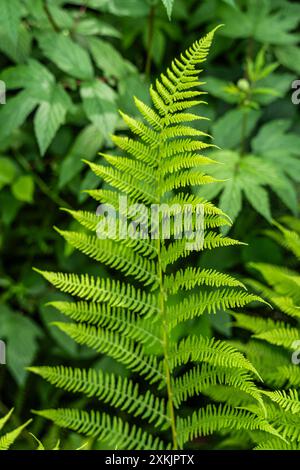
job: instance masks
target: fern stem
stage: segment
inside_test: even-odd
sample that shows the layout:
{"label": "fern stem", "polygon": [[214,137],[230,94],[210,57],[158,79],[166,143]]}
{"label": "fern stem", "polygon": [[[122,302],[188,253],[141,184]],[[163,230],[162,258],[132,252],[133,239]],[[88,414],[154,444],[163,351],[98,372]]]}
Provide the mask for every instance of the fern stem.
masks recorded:
{"label": "fern stem", "polygon": [[168,337],[169,331],[165,307],[165,301],[166,295],[164,287],[163,272],[162,264],[161,259],[161,246],[160,239],[158,239],[158,272],[160,289],[159,292],[159,301],[160,309],[162,317],[163,341],[163,347],[165,368],[168,399],[168,403],[170,415],[171,426],[173,446],[173,450],[178,450],[178,444],[176,426],[175,413],[173,399],[173,393],[171,379],[171,375],[169,363],[169,339]]}

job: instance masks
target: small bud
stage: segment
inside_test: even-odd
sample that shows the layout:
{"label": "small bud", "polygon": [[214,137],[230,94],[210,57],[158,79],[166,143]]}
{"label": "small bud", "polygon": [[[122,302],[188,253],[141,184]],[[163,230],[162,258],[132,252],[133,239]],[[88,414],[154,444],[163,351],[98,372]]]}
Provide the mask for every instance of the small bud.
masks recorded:
{"label": "small bud", "polygon": [[238,88],[242,91],[247,92],[249,90],[250,86],[249,81],[243,78],[241,79],[239,79],[237,83]]}

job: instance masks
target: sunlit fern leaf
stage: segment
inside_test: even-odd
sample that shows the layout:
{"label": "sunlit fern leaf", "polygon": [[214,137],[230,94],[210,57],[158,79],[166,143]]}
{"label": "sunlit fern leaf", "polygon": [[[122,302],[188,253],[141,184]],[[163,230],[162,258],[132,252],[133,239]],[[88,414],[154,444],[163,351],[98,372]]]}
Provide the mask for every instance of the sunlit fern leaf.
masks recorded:
{"label": "sunlit fern leaf", "polygon": [[173,327],[180,323],[197,317],[205,313],[214,314],[218,311],[238,307],[242,307],[254,301],[259,301],[261,298],[248,292],[231,289],[218,289],[208,292],[202,292],[199,294],[191,294],[182,301],[175,305],[167,308],[167,313],[169,318],[170,326]]}
{"label": "sunlit fern leaf", "polygon": [[142,345],[137,345],[131,340],[117,333],[99,328],[83,324],[74,324],[70,323],[56,322],[55,324],[58,328],[80,344],[86,345],[100,353],[109,355],[125,365],[134,372],[138,372],[147,379],[150,383],[160,381],[164,382],[165,380],[161,365],[154,356],[147,357],[144,353]]}
{"label": "sunlit fern leaf", "polygon": [[28,369],[42,377],[57,387],[75,393],[82,393],[90,397],[94,397],[123,411],[128,411],[134,416],[140,416],[145,419],[150,423],[154,422],[156,426],[165,427],[169,422],[169,418],[166,413],[165,401],[153,395],[149,390],[144,394],[141,393],[137,384],[125,377],[117,376],[111,373],[105,373],[100,370],[72,368],[60,366],[58,367],[33,367]]}
{"label": "sunlit fern leaf", "polygon": [[94,278],[93,276],[59,273],[35,270],[42,275],[51,283],[60,290],[78,297],[95,302],[107,302],[110,306],[123,307],[141,314],[146,313],[151,314],[160,310],[157,306],[155,296],[140,290],[129,284],[125,284],[109,279]]}
{"label": "sunlit fern leaf", "polygon": [[123,272],[129,276],[132,276],[145,285],[151,284],[153,289],[157,288],[158,282],[158,278],[155,270],[155,266],[154,262],[144,258],[128,247],[125,247],[113,240],[107,239],[102,240],[98,239],[96,235],[92,236],[87,236],[86,234],[74,232],[57,230],[71,246],[77,249],[97,261]]}
{"label": "sunlit fern leaf", "polygon": [[245,410],[235,409],[227,405],[219,405],[218,407],[214,405],[207,405],[207,407],[203,408],[198,411],[193,413],[189,418],[178,418],[178,429],[180,442],[185,443],[202,436],[208,436],[217,430],[226,429],[247,429],[252,430],[259,429],[278,436],[278,432],[268,422],[268,421],[256,415]]}
{"label": "sunlit fern leaf", "polygon": [[[32,420],[30,420],[25,423],[24,424],[19,426],[13,430],[4,434],[4,435],[0,436],[0,451],[3,450],[9,450],[25,428],[26,428],[31,421]],[[0,431],[2,430],[11,417],[14,410],[15,409],[11,409],[4,417],[0,419]]]}
{"label": "sunlit fern leaf", "polygon": [[51,420],[56,424],[64,428],[67,428],[87,436],[92,436],[98,440],[104,442],[112,448],[121,449],[147,450],[155,448],[161,450],[165,448],[164,444],[160,439],[149,434],[141,429],[136,427],[135,425],[131,426],[120,418],[96,411],[83,411],[72,409],[54,409],[52,410],[34,411],[37,415],[42,416]]}
{"label": "sunlit fern leaf", "polygon": [[195,336],[189,336],[188,338],[184,339],[172,349],[169,358],[170,364],[172,369],[187,363],[200,361],[217,366],[238,368],[250,371],[258,375],[257,371],[249,361],[239,352],[225,342],[219,340]]}
{"label": "sunlit fern leaf", "polygon": [[267,396],[274,402],[278,404],[282,408],[294,414],[296,413],[299,414],[300,412],[300,402],[297,390],[290,389],[287,393],[285,390],[281,390],[283,391],[278,390],[273,392],[265,391],[262,392]]}
{"label": "sunlit fern leaf", "polygon": [[216,287],[227,286],[244,287],[243,283],[234,278],[229,275],[222,273],[215,271],[217,270],[194,268],[189,267],[184,270],[179,270],[175,275],[171,274],[171,275],[165,278],[165,285],[166,289],[168,289],[170,293],[174,293],[182,289],[188,290],[192,289],[196,286],[207,285],[205,286]]}
{"label": "sunlit fern leaf", "polygon": [[[58,425],[100,440],[101,444],[120,449],[177,449],[194,436],[238,429],[258,429],[274,435],[273,428],[260,415],[233,408],[207,408],[193,429],[193,417],[179,418],[181,403],[190,397],[204,393],[209,386],[224,385],[231,387],[238,393],[244,392],[263,408],[260,390],[252,378],[260,379],[256,369],[242,353],[226,342],[202,336],[190,335],[183,327],[183,336],[176,340],[175,328],[188,320],[194,320],[205,312],[215,313],[220,309],[242,307],[251,302],[260,300],[259,296],[246,291],[240,280],[214,270],[174,266],[177,261],[188,260],[192,252],[186,245],[187,239],[177,239],[181,231],[176,227],[170,236],[138,238],[122,237],[110,228],[103,238],[99,236],[98,209],[95,214],[73,210],[68,212],[83,227],[79,232],[58,231],[70,245],[90,257],[96,267],[105,264],[109,270],[103,278],[86,274],[57,273],[37,270],[40,274],[54,286],[74,298],[74,302],[68,301],[50,303],[68,318],[69,322],[55,322],[55,326],[75,341],[113,359],[134,374],[129,378],[100,371],[59,367],[32,367],[31,371],[42,376],[51,383],[65,390],[98,399],[108,407],[114,407],[106,413],[58,409],[37,412]],[[119,203],[119,196],[125,197],[128,205],[144,203],[147,210],[140,218],[149,229],[148,212],[154,203],[159,205],[160,215],[157,225],[168,217],[172,206],[172,216],[181,215],[187,204],[191,212],[196,212],[200,204],[203,217],[204,239],[191,248],[206,250],[241,244],[240,242],[220,234],[218,228],[232,223],[230,218],[209,201],[191,194],[190,187],[207,184],[220,184],[203,169],[213,161],[206,152],[216,147],[207,133],[192,124],[197,120],[206,119],[189,111],[192,106],[202,104],[202,84],[197,78],[212,42],[216,28],[174,60],[165,73],[161,74],[150,89],[153,107],[135,98],[140,117],[133,117],[120,113],[135,138],[129,137],[123,130],[111,139],[119,149],[102,156],[98,163],[86,162],[104,186],[86,192],[98,203],[113,206],[117,217],[133,221],[133,214]],[[199,372],[190,377],[186,376],[192,365],[206,371],[205,379],[196,384]],[[189,229],[195,230],[197,222],[191,221]],[[117,414],[119,410],[122,414],[122,420]]]}
{"label": "sunlit fern leaf", "polygon": [[251,373],[242,369],[226,367],[216,367],[205,363],[200,367],[199,365],[194,367],[182,375],[174,379],[174,384],[173,388],[174,392],[174,399],[177,407],[179,407],[182,402],[195,395],[198,395],[212,386],[221,384],[231,386],[234,394],[238,388],[238,390],[243,392],[257,401],[261,404],[263,404],[261,394],[254,382]]}
{"label": "sunlit fern leaf", "polygon": [[149,345],[155,344],[157,348],[161,342],[160,334],[160,330],[156,322],[151,319],[137,318],[133,313],[122,308],[111,307],[110,305],[90,302],[72,302],[54,301],[47,304],[48,306],[52,306],[68,317],[75,321],[109,329],[118,332],[131,339]]}
{"label": "sunlit fern leaf", "polygon": [[255,450],[286,451],[300,450],[300,443],[298,442],[286,442],[278,438],[272,438],[274,439],[269,439],[265,441],[263,441],[255,447],[254,446],[254,450]]}

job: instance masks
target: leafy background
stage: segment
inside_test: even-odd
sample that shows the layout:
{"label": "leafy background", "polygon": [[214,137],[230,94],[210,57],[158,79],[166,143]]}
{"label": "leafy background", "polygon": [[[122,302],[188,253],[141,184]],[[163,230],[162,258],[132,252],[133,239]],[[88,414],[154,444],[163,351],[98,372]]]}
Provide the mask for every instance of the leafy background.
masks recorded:
{"label": "leafy background", "polygon": [[[236,221],[230,233],[249,245],[202,254],[198,264],[246,275],[248,262],[267,262],[284,265],[284,255],[281,249],[263,233],[273,219],[286,214],[298,214],[300,167],[300,135],[299,106],[293,105],[291,83],[300,76],[300,4],[285,0],[28,0],[0,0],[0,79],[7,87],[6,105],[0,105],[0,336],[8,345],[8,365],[0,368],[0,413],[4,414],[14,404],[14,426],[27,420],[32,408],[54,407],[71,399],[25,372],[30,364],[98,365],[111,371],[118,366],[110,359],[100,358],[84,348],[79,348],[62,333],[51,327],[51,323],[60,317],[46,302],[63,296],[57,294],[32,270],[32,266],[64,271],[91,272],[95,270],[81,254],[75,252],[57,236],[52,227],[76,228],[62,208],[97,209],[83,190],[98,187],[99,183],[81,160],[98,161],[98,151],[113,150],[110,134],[123,130],[118,109],[134,115],[133,95],[149,102],[148,87],[151,79],[159,74],[173,57],[215,25],[224,24],[216,39],[205,75],[208,104],[200,109],[211,121],[201,121],[201,129],[209,132],[221,150],[215,154],[222,164],[212,170],[225,181],[208,189],[199,189],[199,194],[218,201],[220,206]],[[30,430],[54,446],[59,434],[64,448],[76,448],[82,443],[80,438],[36,418]],[[212,318],[203,317],[197,326],[207,333],[228,337],[238,334],[231,330],[228,315],[224,312]],[[21,447],[32,448],[32,437],[25,432]],[[82,399],[71,405],[81,407],[85,404]]]}

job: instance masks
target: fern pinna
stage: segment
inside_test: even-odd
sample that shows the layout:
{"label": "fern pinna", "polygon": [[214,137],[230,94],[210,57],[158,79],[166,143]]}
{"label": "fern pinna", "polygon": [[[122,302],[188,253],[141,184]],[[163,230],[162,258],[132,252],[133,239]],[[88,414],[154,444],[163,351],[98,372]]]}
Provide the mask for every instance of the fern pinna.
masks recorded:
{"label": "fern pinna", "polygon": [[[55,287],[77,298],[76,302],[52,302],[53,306],[68,317],[69,321],[56,323],[57,327],[81,345],[85,345],[120,362],[132,372],[132,378],[127,378],[99,370],[63,367],[34,367],[30,369],[55,385],[68,391],[84,394],[122,411],[122,417],[99,410],[57,409],[38,411],[39,415],[52,420],[59,425],[98,439],[106,445],[120,449],[145,449],[182,448],[198,437],[228,430],[256,430],[277,435],[277,432],[259,412],[239,408],[231,404],[208,404],[191,414],[185,403],[190,399],[197,397],[213,384],[225,384],[254,398],[260,407],[264,408],[261,394],[254,381],[260,379],[256,370],[244,355],[224,341],[194,334],[174,335],[179,327],[207,312],[214,314],[219,309],[241,307],[260,298],[246,291],[240,280],[216,271],[186,266],[191,251],[186,248],[186,240],[173,238],[167,241],[162,238],[124,238],[113,236],[101,239],[95,234],[100,219],[95,214],[82,211],[69,212],[86,230],[80,232],[58,231],[69,244],[95,260],[122,274],[121,281],[106,277],[39,271]],[[215,30],[197,42],[171,64],[150,89],[153,109],[138,99],[134,100],[142,118],[138,120],[121,113],[123,119],[137,139],[118,134],[112,139],[123,155],[103,155],[104,164],[88,163],[94,173],[107,184],[100,189],[88,191],[91,197],[102,203],[117,204],[119,194],[124,195],[133,203],[177,205],[181,210],[187,203],[194,208],[201,204],[204,212],[205,234],[202,249],[212,249],[240,243],[222,235],[214,229],[230,223],[228,217],[214,205],[191,194],[187,188],[191,186],[215,183],[215,179],[201,171],[201,165],[212,161],[201,153],[213,145],[199,139],[208,136],[190,124],[204,118],[190,112],[188,108],[202,104],[198,68],[206,59]],[[132,416],[124,420],[124,411]]]}
{"label": "fern pinna", "polygon": [[[0,451],[3,450],[9,450],[14,443],[20,435],[22,432],[31,421],[32,420],[30,420],[25,423],[10,431],[2,435],[0,435]],[[0,431],[1,431],[10,419],[14,410],[12,408],[4,417],[0,418]]]}
{"label": "fern pinna", "polygon": [[236,326],[250,331],[252,335],[250,341],[246,344],[236,344],[251,360],[263,378],[265,387],[264,394],[268,399],[265,404],[270,422],[279,429],[285,441],[276,437],[263,440],[257,445],[257,449],[270,450],[300,450],[300,444],[300,310],[300,278],[299,271],[300,249],[300,220],[288,216],[283,218],[281,224],[275,223],[277,230],[266,230],[266,234],[283,247],[286,251],[292,255],[290,260],[286,257],[286,264],[291,266],[290,268],[263,263],[251,263],[249,267],[260,275],[261,280],[247,279],[245,282],[271,303],[274,309],[265,316],[260,316],[238,313],[233,313]]}

